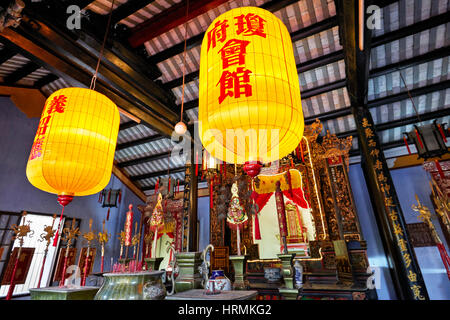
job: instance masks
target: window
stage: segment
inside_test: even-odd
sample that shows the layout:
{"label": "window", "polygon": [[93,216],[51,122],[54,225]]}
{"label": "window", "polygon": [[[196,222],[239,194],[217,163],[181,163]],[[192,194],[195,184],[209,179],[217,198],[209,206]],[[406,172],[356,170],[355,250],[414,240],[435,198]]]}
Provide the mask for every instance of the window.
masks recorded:
{"label": "window", "polygon": [[[44,226],[52,226],[53,216],[33,213],[28,213],[25,217],[26,223],[30,222],[31,230],[35,232],[31,236],[25,237],[23,247],[30,247],[35,249],[32,261],[24,284],[16,285],[14,290],[13,295],[24,294],[29,294],[29,288],[36,288],[38,283],[46,246],[46,241],[41,239],[41,234],[44,234]],[[57,256],[59,246],[53,248],[52,241],[49,246],[44,270],[41,282],[41,288],[50,285],[50,279]],[[10,233],[5,239],[10,239],[14,234],[10,227],[14,224],[19,224],[18,221],[23,224],[23,217],[19,214],[9,214],[9,220],[3,224],[2,219],[6,220],[1,214],[0,218],[1,228],[0,235],[2,231]],[[19,247],[19,242],[17,239],[12,246],[2,239],[2,247],[4,250],[0,267],[6,269],[9,256],[12,251],[15,247]],[[0,289],[0,297],[6,297],[10,285],[3,285]],[[53,229],[56,229],[59,222],[59,217],[56,217]],[[5,252],[8,254],[5,259]],[[3,277],[4,270],[1,272]]]}

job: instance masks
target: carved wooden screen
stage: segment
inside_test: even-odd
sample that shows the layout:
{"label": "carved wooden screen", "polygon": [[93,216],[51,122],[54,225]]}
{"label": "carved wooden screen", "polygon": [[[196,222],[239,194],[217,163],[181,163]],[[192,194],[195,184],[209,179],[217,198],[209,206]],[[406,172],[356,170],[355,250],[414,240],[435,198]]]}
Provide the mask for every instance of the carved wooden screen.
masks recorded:
{"label": "carved wooden screen", "polygon": [[229,271],[229,247],[215,247],[213,253],[212,251],[211,260],[211,271],[214,270],[222,270],[226,273],[230,272]]}

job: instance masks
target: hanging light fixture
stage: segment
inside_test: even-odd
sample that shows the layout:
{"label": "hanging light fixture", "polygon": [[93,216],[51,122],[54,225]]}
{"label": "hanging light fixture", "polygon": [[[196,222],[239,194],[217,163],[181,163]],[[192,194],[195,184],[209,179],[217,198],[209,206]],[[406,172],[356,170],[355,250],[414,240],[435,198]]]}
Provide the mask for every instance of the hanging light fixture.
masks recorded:
{"label": "hanging light fixture", "polygon": [[184,104],[185,86],[185,79],[186,61],[186,57],[187,35],[187,25],[189,9],[189,0],[187,0],[186,5],[186,16],[184,26],[185,31],[184,38],[183,64],[182,86],[181,112],[180,121],[175,125],[174,129],[176,133],[180,135],[184,135],[186,133],[187,129],[186,125],[183,121]]}
{"label": "hanging light fixture", "polygon": [[243,7],[230,10],[216,18],[207,30],[202,43],[200,65],[199,110],[200,138],[204,146],[215,159],[236,164],[245,164],[244,169],[252,176],[257,175],[262,164],[278,160],[295,150],[302,138],[304,127],[304,121],[301,103],[298,75],[294,57],[291,38],[287,29],[280,19],[268,11],[257,7]]}
{"label": "hanging light fixture", "polygon": [[56,91],[47,100],[44,107],[28,161],[26,171],[27,178],[33,186],[44,191],[58,195],[58,201],[63,207],[57,232],[54,239],[53,246],[57,244],[63,214],[65,206],[71,202],[74,196],[83,196],[98,193],[107,185],[111,177],[115,150],[119,128],[120,118],[118,108],[110,99],[94,90],[98,71],[109,29],[114,2],[113,0],[109,17],[108,24],[94,75],[89,89],[81,88],[67,88]]}
{"label": "hanging light fixture", "polygon": [[[425,160],[436,157],[440,157],[448,152],[448,149],[446,145],[447,139],[445,133],[445,129],[446,123],[440,124],[435,119],[432,124],[424,125],[414,125],[414,129],[404,134],[404,141],[409,154],[411,153],[408,143],[408,138],[413,141],[418,153],[418,157]],[[404,79],[401,72],[399,71],[401,79],[407,91],[419,123],[422,122]],[[440,164],[436,161],[437,165]]]}

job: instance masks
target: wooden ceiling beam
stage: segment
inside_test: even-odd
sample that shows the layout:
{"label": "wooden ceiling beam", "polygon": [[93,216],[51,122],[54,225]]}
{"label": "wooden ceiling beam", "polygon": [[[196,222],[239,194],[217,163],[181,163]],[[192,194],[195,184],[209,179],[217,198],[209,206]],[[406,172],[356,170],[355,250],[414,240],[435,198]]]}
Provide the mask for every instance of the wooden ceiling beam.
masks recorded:
{"label": "wooden ceiling beam", "polygon": [[16,52],[6,47],[4,47],[0,52],[0,65],[2,64],[13,57],[15,54],[16,56]]}
{"label": "wooden ceiling beam", "polygon": [[143,138],[136,140],[119,144],[116,147],[116,151],[121,150],[128,148],[129,148],[144,144],[149,143],[163,139],[168,139],[165,136],[158,134],[152,136]]}
{"label": "wooden ceiling beam", "polygon": [[122,168],[141,164],[148,163],[153,162],[151,161],[167,160],[171,152],[171,149],[170,151],[166,152],[168,151],[163,152],[153,155],[122,162],[119,162],[117,165]]}
{"label": "wooden ceiling beam", "polygon": [[[32,28],[24,17],[21,25],[16,29],[6,28],[0,35],[4,43],[9,45],[34,62],[45,67],[59,77],[72,79],[69,83],[78,83],[89,87],[97,58],[89,54],[69,38],[63,36],[39,21],[33,19],[33,24],[37,24],[40,28]],[[144,89],[150,83],[149,79],[145,82],[136,80],[130,81],[130,75],[127,76],[108,66],[102,64],[99,70],[99,76],[96,83],[96,90],[104,94],[126,111],[140,119],[154,129],[167,136],[171,136],[174,124],[179,118],[162,102],[153,96],[153,91]]]}
{"label": "wooden ceiling beam", "polygon": [[14,84],[40,68],[41,67],[37,64],[33,62],[29,62],[23,66],[4,77],[3,82],[8,85]]}
{"label": "wooden ceiling beam", "polygon": [[40,79],[36,80],[33,85],[36,88],[41,88],[58,79],[59,79],[59,77],[53,74],[48,74]]}
{"label": "wooden ceiling beam", "polygon": [[183,167],[171,168],[168,174],[168,170],[163,170],[135,176],[130,176],[130,179],[133,181],[143,180],[146,179],[158,177],[170,174],[178,173],[186,171],[185,170],[185,166],[181,166]]}
{"label": "wooden ceiling beam", "polygon": [[[128,40],[131,46],[135,48],[156,37],[185,23],[186,17],[187,1],[182,1],[148,20],[138,25],[131,30],[131,34]],[[213,9],[227,2],[229,0],[196,0],[198,1],[189,2],[188,13],[188,21]]]}
{"label": "wooden ceiling beam", "polygon": [[147,197],[140,187],[137,186],[134,182],[130,180],[129,176],[125,172],[124,170],[114,165],[112,170],[112,174],[113,174],[127,187],[137,196],[145,203],[147,201]]}

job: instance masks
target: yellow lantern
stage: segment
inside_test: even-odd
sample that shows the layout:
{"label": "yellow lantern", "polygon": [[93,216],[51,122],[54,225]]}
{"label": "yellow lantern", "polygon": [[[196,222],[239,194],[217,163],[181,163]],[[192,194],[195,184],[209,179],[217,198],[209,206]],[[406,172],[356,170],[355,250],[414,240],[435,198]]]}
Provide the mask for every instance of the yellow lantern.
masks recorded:
{"label": "yellow lantern", "polygon": [[26,173],[28,179],[33,186],[44,191],[57,194],[59,203],[64,207],[76,196],[83,196],[97,193],[103,189],[110,180],[120,121],[119,113],[115,104],[105,96],[93,90],[80,88],[65,88],[55,92],[47,100],[41,118],[27,164]]}
{"label": "yellow lantern", "polygon": [[286,26],[273,14],[263,9],[255,7],[243,7],[230,10],[216,18],[206,31],[201,50],[199,82],[199,120],[200,138],[204,146],[213,157],[230,163],[267,162],[278,160],[293,151],[299,144],[303,135],[304,121],[301,103],[298,75],[293,52],[292,42]]}

